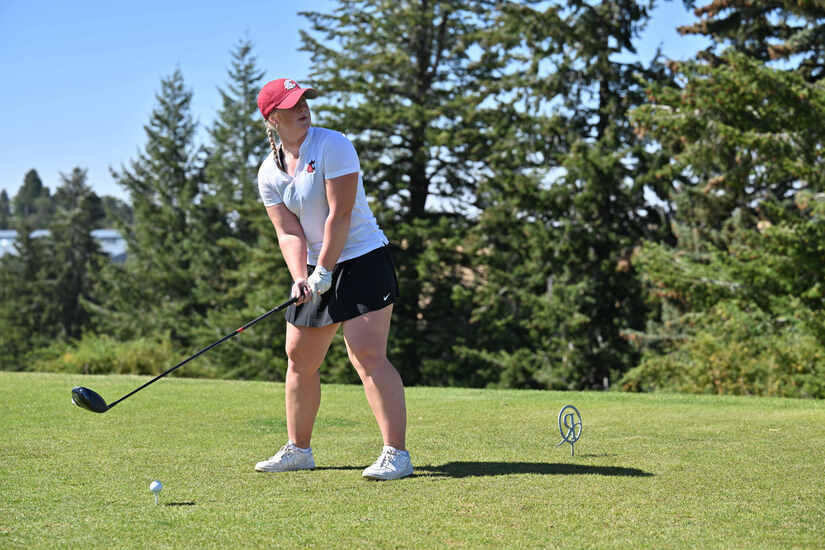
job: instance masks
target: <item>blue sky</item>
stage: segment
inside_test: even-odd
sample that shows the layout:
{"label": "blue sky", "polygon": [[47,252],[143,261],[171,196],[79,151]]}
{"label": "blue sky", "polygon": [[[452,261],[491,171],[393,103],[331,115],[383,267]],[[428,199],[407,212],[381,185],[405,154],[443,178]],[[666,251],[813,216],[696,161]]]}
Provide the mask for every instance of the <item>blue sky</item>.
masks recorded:
{"label": "blue sky", "polygon": [[[307,19],[297,15],[297,10],[331,12],[338,3],[333,0],[303,0],[299,2],[242,0],[232,2],[208,0],[141,0],[134,2],[78,0],[74,2],[34,0],[0,0],[0,72],[4,84],[0,88],[0,186],[13,198],[22,183],[25,173],[33,167],[52,192],[59,186],[61,172],[68,173],[76,166],[88,169],[88,182],[97,193],[126,199],[126,193],[110,178],[109,167],[119,168],[135,157],[146,141],[143,126],[148,122],[161,81],[180,67],[187,87],[193,91],[193,114],[202,129],[211,125],[220,106],[219,87],[226,87],[231,52],[240,39],[248,38],[254,45],[258,66],[265,71],[264,80],[287,76],[300,80],[308,76],[310,59],[300,48],[299,29],[308,29]],[[639,56],[647,62],[659,45],[670,59],[687,59],[705,44],[700,38],[678,36],[675,27],[696,20],[683,8],[681,0],[660,2],[639,44]]]}

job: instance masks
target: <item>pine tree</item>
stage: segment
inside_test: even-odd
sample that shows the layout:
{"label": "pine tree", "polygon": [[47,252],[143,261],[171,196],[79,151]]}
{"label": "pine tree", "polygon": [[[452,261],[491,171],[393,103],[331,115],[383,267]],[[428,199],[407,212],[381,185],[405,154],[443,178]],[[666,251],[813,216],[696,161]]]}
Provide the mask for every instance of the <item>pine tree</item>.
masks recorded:
{"label": "pine tree", "polygon": [[54,247],[49,236],[34,236],[35,229],[47,229],[54,204],[49,189],[43,185],[36,171],[31,169],[25,176],[23,184],[12,201],[13,215],[11,224],[17,233],[14,245],[14,252],[0,257],[0,331],[4,335],[0,340],[0,368],[4,370],[28,370],[33,354],[63,336],[58,305],[55,298],[58,265],[54,260]]}
{"label": "pine tree", "polygon": [[31,236],[35,228],[24,221],[16,225],[17,235],[14,247],[16,252],[0,257],[0,330],[4,336],[0,340],[0,370],[27,370],[30,365],[31,354],[36,350],[48,345],[59,336],[60,325],[53,297],[54,287],[54,263],[52,259],[53,250],[45,238]]}
{"label": "pine tree", "polygon": [[110,298],[101,311],[106,313],[102,319],[111,324],[110,330],[124,338],[147,334],[168,333],[177,341],[186,341],[189,327],[197,316],[203,313],[207,305],[198,299],[199,289],[210,284],[210,280],[215,274],[199,269],[210,262],[209,258],[216,246],[205,219],[209,213],[201,209],[203,178],[202,150],[195,143],[196,124],[191,117],[192,92],[186,89],[182,73],[177,68],[172,75],[164,79],[148,124],[144,126],[147,138],[145,148],[129,166],[113,172],[113,177],[129,194],[134,218],[130,225],[122,224],[118,226],[127,244],[127,260],[118,276],[112,275],[105,293]]}
{"label": "pine tree", "polygon": [[11,226],[12,215],[11,208],[11,202],[5,189],[0,192],[0,229],[9,229]]}
{"label": "pine tree", "polygon": [[52,299],[55,303],[63,339],[75,339],[80,337],[83,329],[89,324],[90,314],[80,301],[92,299],[93,274],[98,272],[106,259],[91,233],[99,224],[105,215],[99,198],[86,183],[87,171],[76,167],[70,174],[61,174],[61,186],[56,190],[55,198],[58,208],[53,222],[49,227],[55,274]]}
{"label": "pine tree", "polygon": [[323,95],[311,105],[321,124],[343,132],[353,140],[360,157],[365,187],[377,217],[393,245],[402,297],[395,310],[390,354],[408,384],[484,383],[475,375],[472,364],[455,355],[456,346],[472,344],[473,332],[469,319],[471,303],[464,291],[469,263],[466,239],[473,216],[477,215],[476,190],[480,181],[492,177],[485,163],[498,138],[494,122],[507,117],[516,125],[520,115],[500,106],[511,93],[502,81],[511,60],[506,44],[493,44],[491,37],[506,1],[434,2],[423,0],[390,3],[377,0],[341,1],[333,14],[303,13],[312,23],[312,32],[302,32],[303,49],[312,56],[311,83]]}
{"label": "pine tree", "polygon": [[649,288],[652,302],[660,308],[662,323],[653,323],[635,336],[646,350],[643,363],[623,380],[627,388],[777,395],[825,395],[821,379],[825,368],[823,298],[820,273],[823,269],[821,216],[823,212],[825,129],[825,97],[820,83],[811,83],[804,71],[770,69],[761,61],[731,49],[722,54],[718,63],[694,61],[672,65],[682,86],[650,85],[651,104],[639,109],[633,116],[640,132],[650,135],[674,161],[652,173],[653,178],[674,182],[676,247],[646,243],[637,254],[637,262]]}
{"label": "pine tree", "polygon": [[697,0],[686,0],[684,5],[695,8],[694,12],[700,19],[696,24],[679,27],[680,34],[697,34],[711,38],[713,42],[702,54],[702,58],[715,64],[722,61],[718,55],[720,47],[729,45],[748,56],[763,62],[780,61],[793,66],[810,82],[815,82],[825,77],[825,4],[818,0],[715,0],[696,8]]}
{"label": "pine tree", "polygon": [[205,173],[210,191],[214,201],[230,218],[234,229],[233,234],[245,242],[255,241],[257,235],[248,219],[250,207],[254,207],[256,212],[260,214],[257,186],[257,169],[261,160],[268,152],[268,145],[257,108],[256,100],[263,73],[257,66],[252,43],[247,40],[240,40],[233,50],[226,89],[219,89],[223,104],[210,131],[211,144]]}
{"label": "pine tree", "polygon": [[40,229],[45,228],[49,222],[54,209],[49,188],[44,186],[36,170],[32,169],[25,174],[23,184],[13,199],[13,214],[18,223],[22,223]]}
{"label": "pine tree", "polygon": [[86,211],[93,229],[101,227],[102,222],[106,215],[101,198],[86,184],[87,178],[87,170],[76,167],[69,174],[60,173],[61,185],[55,191],[53,198],[55,209],[55,219],[61,214],[65,214],[82,206]]}
{"label": "pine tree", "polygon": [[124,201],[116,197],[105,195],[101,197],[101,204],[105,215],[103,220],[100,223],[101,227],[106,228],[112,228],[121,225],[128,225],[132,223],[133,216],[131,206]]}
{"label": "pine tree", "polygon": [[[198,338],[207,341],[224,335],[230,328],[240,326],[288,298],[291,282],[275,240],[274,230],[259,199],[257,188],[257,169],[269,149],[256,101],[263,73],[257,66],[252,44],[247,40],[241,40],[231,53],[232,59],[225,91],[221,89],[222,107],[210,132],[209,154],[206,171],[209,194],[204,201],[213,207],[216,217],[226,221],[224,238],[220,240],[221,279],[214,307],[207,313],[198,331]],[[217,375],[229,378],[283,380],[285,365],[283,324],[273,320],[268,323],[261,323],[227,346],[216,349],[204,362]]]}
{"label": "pine tree", "polygon": [[[491,179],[482,189],[487,204],[478,226],[476,269],[483,283],[476,292],[474,318],[483,336],[477,348],[463,350],[490,370],[499,372],[501,385],[573,389],[602,387],[635,364],[638,355],[622,335],[625,329],[643,327],[648,310],[630,259],[633,250],[645,236],[657,240],[669,239],[666,189],[641,177],[647,167],[665,162],[631,131],[628,111],[646,100],[638,75],[660,80],[664,75],[659,63],[623,62],[615,60],[619,54],[635,54],[634,41],[648,19],[648,6],[629,1],[572,2],[537,10],[527,6],[511,5],[500,40],[516,41],[523,52],[516,86],[525,88],[527,110],[539,131],[532,140],[505,132],[499,155],[511,155],[523,168],[510,167],[513,177]],[[658,204],[647,200],[646,193],[663,198]]]}

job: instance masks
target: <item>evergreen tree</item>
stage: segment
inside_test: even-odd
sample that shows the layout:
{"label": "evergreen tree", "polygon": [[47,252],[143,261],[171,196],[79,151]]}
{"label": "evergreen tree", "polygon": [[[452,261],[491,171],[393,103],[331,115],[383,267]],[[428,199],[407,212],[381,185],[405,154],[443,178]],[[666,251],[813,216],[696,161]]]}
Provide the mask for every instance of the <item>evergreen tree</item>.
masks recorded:
{"label": "evergreen tree", "polygon": [[206,175],[213,202],[229,217],[234,229],[233,234],[245,242],[254,242],[257,236],[248,217],[250,207],[254,207],[256,212],[260,214],[257,186],[257,168],[269,148],[262,126],[256,100],[263,73],[257,66],[251,42],[243,40],[238,42],[231,54],[232,58],[227,89],[219,89],[222,100],[222,107],[213,126],[209,132],[211,139]]}
{"label": "evergreen tree", "polygon": [[506,43],[493,44],[491,37],[506,1],[434,2],[423,0],[390,3],[377,0],[341,1],[333,14],[303,13],[312,23],[312,32],[302,32],[303,49],[312,54],[312,83],[322,94],[312,105],[320,123],[348,134],[359,152],[366,191],[373,198],[372,207],[392,243],[398,271],[402,297],[395,310],[390,354],[408,384],[482,383],[473,371],[473,365],[455,354],[460,345],[472,345],[473,329],[469,322],[470,302],[463,289],[469,263],[466,240],[473,215],[477,215],[476,190],[480,180],[500,175],[490,174],[485,163],[498,138],[495,122],[508,118],[517,125],[518,113],[498,110],[510,92],[501,80],[511,61]]}
{"label": "evergreen tree", "polygon": [[110,324],[110,329],[123,338],[149,334],[169,333],[175,341],[186,341],[189,328],[206,305],[198,301],[199,289],[208,285],[214,274],[199,269],[208,263],[215,246],[201,208],[203,177],[203,161],[200,148],[195,145],[196,124],[191,117],[192,92],[186,89],[182,74],[178,68],[170,77],[163,79],[149,123],[144,126],[147,138],[145,148],[129,166],[113,172],[114,179],[127,190],[133,210],[133,220],[130,226],[122,223],[117,226],[127,242],[127,260],[123,267],[109,277],[108,288],[103,292],[108,301],[100,311],[104,315],[100,318]]}
{"label": "evergreen tree", "polygon": [[70,174],[61,174],[62,185],[56,190],[55,199],[57,210],[54,220],[50,227],[50,243],[52,248],[55,274],[52,299],[55,304],[63,339],[78,339],[89,322],[91,316],[80,300],[91,300],[92,275],[100,270],[102,263],[106,260],[91,233],[104,217],[101,201],[86,183],[87,171],[75,167]]}
{"label": "evergreen tree", "polygon": [[59,335],[60,325],[53,297],[54,265],[52,258],[53,251],[46,239],[32,236],[34,228],[24,222],[16,224],[18,234],[14,244],[15,252],[0,257],[0,330],[3,336],[0,340],[0,370],[27,370],[33,353],[38,349],[47,346]]}
{"label": "evergreen tree", "polygon": [[36,208],[35,201],[43,195],[49,196],[50,192],[45,188],[39,175],[33,168],[25,174],[23,184],[14,198],[14,214],[19,218],[28,218],[36,213]]}
{"label": "evergreen tree", "polygon": [[[213,206],[216,220],[223,220],[220,256],[221,286],[216,289],[215,306],[207,314],[198,332],[198,339],[205,341],[215,339],[233,327],[240,326],[288,298],[291,286],[290,278],[276,243],[274,230],[259,197],[257,189],[257,171],[269,148],[256,100],[263,73],[257,66],[252,44],[247,40],[242,40],[234,47],[226,88],[221,90],[222,107],[210,132],[211,141],[206,171],[209,193],[204,202]],[[215,375],[230,378],[283,380],[285,366],[283,323],[273,322],[261,323],[228,345],[217,349],[204,360]]]}
{"label": "evergreen tree", "polygon": [[61,325],[57,305],[54,299],[57,264],[53,260],[54,249],[49,238],[34,235],[35,230],[47,228],[53,206],[50,191],[45,187],[36,171],[31,169],[24,177],[24,182],[12,201],[12,226],[17,232],[13,252],[0,257],[0,330],[4,336],[0,340],[0,367],[4,370],[27,370],[33,354],[39,349],[45,347],[61,336]]}
{"label": "evergreen tree", "polygon": [[13,214],[18,223],[22,223],[40,229],[45,228],[49,223],[54,207],[48,187],[44,186],[36,170],[32,169],[25,174],[23,184],[13,199]]}
{"label": "evergreen tree", "polygon": [[[532,138],[500,129],[496,163],[516,162],[506,170],[515,176],[489,179],[481,189],[486,206],[477,226],[476,267],[479,282],[473,316],[481,335],[480,344],[463,352],[498,374],[501,385],[571,389],[603,387],[604,381],[614,380],[636,363],[638,355],[623,336],[623,330],[643,327],[648,310],[630,258],[633,250],[645,236],[657,240],[670,239],[666,189],[656,182],[637,176],[665,161],[659,154],[649,151],[629,125],[628,110],[645,102],[644,89],[637,76],[663,79],[663,69],[655,60],[649,63],[617,61],[619,54],[635,54],[634,41],[648,19],[649,4],[611,0],[598,2],[575,1],[551,5],[542,10],[511,4],[499,40],[516,42],[520,49],[520,73],[514,75],[512,90],[523,90],[524,103],[538,131]],[[659,196],[659,201],[649,201],[645,195]]]}
{"label": "evergreen tree", "polygon": [[17,227],[18,232],[14,254],[7,254],[0,261],[0,326],[4,336],[0,345],[0,368],[18,370],[29,369],[32,361],[45,350],[79,337],[89,325],[90,317],[85,301],[91,300],[95,274],[99,272],[106,261],[91,233],[103,215],[99,200],[86,183],[86,171],[76,167],[70,174],[61,174],[61,184],[53,198],[57,210],[45,236],[33,237],[33,217],[24,217]]}
{"label": "evergreen tree", "polygon": [[100,224],[102,228],[111,228],[124,225],[131,225],[133,217],[132,210],[129,204],[116,197],[105,195],[101,199],[101,203],[104,213],[104,217]]}
{"label": "evergreen tree", "polygon": [[679,27],[679,33],[704,35],[714,41],[703,53],[702,58],[713,63],[722,62],[717,50],[728,44],[749,57],[765,62],[780,60],[793,65],[810,83],[825,78],[825,4],[817,0],[715,0],[696,8],[697,0],[685,0],[685,6],[695,9],[695,14],[701,19],[692,25]]}
{"label": "evergreen tree", "polygon": [[11,226],[12,215],[11,208],[11,202],[5,189],[0,192],[0,229],[9,229]]}
{"label": "evergreen tree", "polygon": [[60,174],[61,186],[56,189],[53,199],[55,210],[55,217],[78,208],[82,205],[87,211],[88,216],[91,221],[93,228],[99,228],[106,215],[101,198],[86,184],[87,176],[87,170],[76,167],[68,174]]}
{"label": "evergreen tree", "polygon": [[665,388],[686,391],[824,396],[821,382],[825,367],[822,273],[822,220],[825,173],[822,154],[825,149],[825,97],[821,85],[809,82],[804,72],[775,70],[732,49],[722,54],[720,63],[687,62],[672,65],[683,86],[650,86],[651,104],[633,113],[640,132],[649,134],[674,161],[653,173],[654,178],[674,182],[676,247],[646,243],[636,258],[649,287],[652,302],[660,308],[662,323],[651,323],[645,331],[633,335],[645,348],[644,361],[623,382],[631,389]]}

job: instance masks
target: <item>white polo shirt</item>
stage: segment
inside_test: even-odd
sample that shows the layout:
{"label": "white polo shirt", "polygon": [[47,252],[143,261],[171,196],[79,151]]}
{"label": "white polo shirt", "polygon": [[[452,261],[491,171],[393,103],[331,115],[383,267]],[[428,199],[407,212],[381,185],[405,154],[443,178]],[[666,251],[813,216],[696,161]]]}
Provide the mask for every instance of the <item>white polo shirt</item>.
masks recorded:
{"label": "white polo shirt", "polygon": [[323,241],[324,228],[329,212],[324,180],[358,172],[357,192],[347,240],[338,261],[345,261],[362,255],[388,243],[388,239],[378,225],[367,201],[360,172],[360,164],[357,153],[351,142],[341,133],[321,127],[310,127],[308,133],[299,150],[299,158],[294,177],[289,176],[276,160],[273,151],[266,157],[258,170],[258,188],[264,206],[268,207],[282,203],[298,217],[307,240],[309,264],[316,266]]}

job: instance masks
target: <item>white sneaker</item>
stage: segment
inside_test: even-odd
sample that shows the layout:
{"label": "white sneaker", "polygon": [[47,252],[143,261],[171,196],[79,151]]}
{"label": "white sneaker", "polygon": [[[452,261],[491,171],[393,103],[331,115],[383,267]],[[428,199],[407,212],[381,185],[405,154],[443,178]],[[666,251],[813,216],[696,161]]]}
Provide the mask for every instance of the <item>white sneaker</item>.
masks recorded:
{"label": "white sneaker", "polygon": [[273,456],[267,460],[256,463],[255,470],[259,472],[280,472],[300,470],[310,470],[315,468],[315,465],[311,449],[303,451],[291,443],[287,443]]}
{"label": "white sneaker", "polygon": [[378,480],[392,480],[407,477],[413,473],[413,468],[410,457],[409,452],[398,450],[392,447],[384,446],[381,454],[375,462],[363,471],[362,476],[369,479]]}

